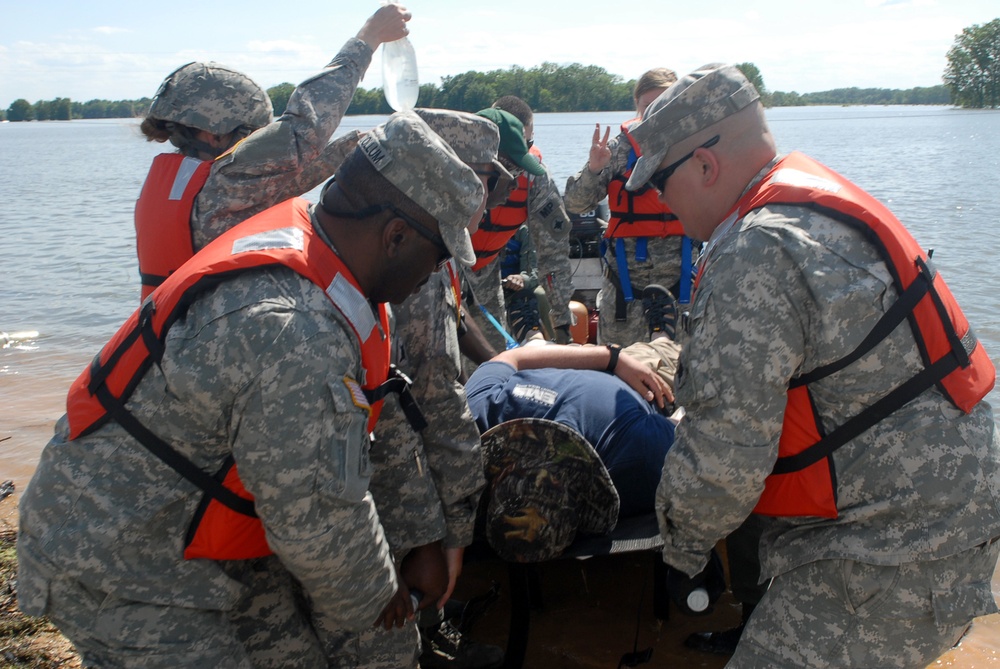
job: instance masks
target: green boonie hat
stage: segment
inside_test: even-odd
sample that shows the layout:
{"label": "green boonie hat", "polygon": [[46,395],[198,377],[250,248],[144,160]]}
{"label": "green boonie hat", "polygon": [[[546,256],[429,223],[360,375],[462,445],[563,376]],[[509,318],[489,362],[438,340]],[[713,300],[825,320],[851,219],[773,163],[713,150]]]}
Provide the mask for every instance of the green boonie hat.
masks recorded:
{"label": "green boonie hat", "polygon": [[456,154],[454,150],[412,110],[394,113],[387,121],[368,132],[358,143],[356,151],[361,151],[377,171],[412,201],[438,221],[440,234],[451,255],[460,263],[471,267],[476,259],[467,227],[473,215],[479,208],[486,193],[481,180]]}
{"label": "green boonie hat", "polygon": [[485,523],[487,541],[504,560],[520,562],[539,562],[557,557],[572,543],[578,532],[604,534],[614,529],[618,519],[619,497],[607,470],[594,449],[583,436],[563,424],[539,418],[523,418],[501,423],[482,434],[482,450],[489,493]]}
{"label": "green boonie hat", "polygon": [[496,159],[499,143],[499,131],[497,125],[485,118],[466,112],[442,109],[418,108],[414,110],[437,134],[449,144],[461,160],[467,164],[492,164],[498,171],[500,176],[513,180],[513,175]]}
{"label": "green boonie hat", "polygon": [[167,76],[154,96],[147,117],[176,123],[219,135],[227,134],[241,126],[254,130],[264,127],[273,121],[273,109],[269,96],[258,84],[244,74],[215,62],[193,62],[182,66]]}
{"label": "green boonie hat", "polygon": [[642,121],[629,129],[629,133],[639,146],[640,156],[626,185],[627,190],[633,191],[642,188],[657,170],[672,146],[747,107],[759,98],[758,91],[736,66],[713,63],[705,65],[675,82],[650,104],[643,115]]}
{"label": "green boonie hat", "polygon": [[509,112],[491,107],[477,112],[475,114],[488,119],[498,126],[500,137],[499,150],[527,172],[538,177],[545,174],[545,169],[536,157],[530,154],[524,135],[523,123]]}

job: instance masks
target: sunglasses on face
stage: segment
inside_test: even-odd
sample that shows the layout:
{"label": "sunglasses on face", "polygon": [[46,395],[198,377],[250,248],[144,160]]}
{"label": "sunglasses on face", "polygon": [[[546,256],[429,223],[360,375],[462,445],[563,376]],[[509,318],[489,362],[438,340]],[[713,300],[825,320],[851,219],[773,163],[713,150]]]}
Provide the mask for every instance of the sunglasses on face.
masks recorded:
{"label": "sunglasses on face", "polygon": [[486,171],[480,170],[475,170],[475,174],[487,177],[486,188],[487,186],[487,194],[493,193],[495,190],[501,178],[501,173],[495,169]]}
{"label": "sunglasses on face", "polygon": [[647,185],[661,193],[664,191],[666,182],[671,175],[684,163],[693,157],[693,156],[698,149],[707,149],[717,144],[720,140],[720,136],[716,135],[666,167],[654,173],[647,182]]}
{"label": "sunglasses on face", "polygon": [[393,205],[388,203],[374,205],[357,212],[343,212],[330,210],[324,207],[324,211],[333,216],[352,219],[365,219],[385,211],[390,211],[396,216],[400,218],[421,236],[431,242],[440,252],[436,265],[436,269],[440,269],[450,260],[452,256],[442,237],[414,219]]}

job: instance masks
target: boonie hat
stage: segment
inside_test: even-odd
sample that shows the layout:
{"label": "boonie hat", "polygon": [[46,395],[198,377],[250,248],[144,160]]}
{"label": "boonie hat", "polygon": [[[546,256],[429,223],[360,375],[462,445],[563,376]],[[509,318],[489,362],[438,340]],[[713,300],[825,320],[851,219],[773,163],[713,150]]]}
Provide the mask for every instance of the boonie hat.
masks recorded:
{"label": "boonie hat", "polygon": [[498,171],[500,176],[512,180],[514,176],[496,159],[499,145],[499,131],[497,125],[486,119],[471,113],[444,109],[417,108],[413,110],[443,139],[449,144],[461,160],[467,164],[492,164]]}
{"label": "boonie hat", "polygon": [[471,266],[476,259],[467,227],[472,216],[478,210],[486,191],[479,177],[456,154],[454,150],[412,110],[394,113],[386,122],[367,133],[358,143],[357,150],[362,152],[377,171],[405,195],[438,221],[441,237],[453,257],[462,264]]}
{"label": "boonie hat", "polygon": [[491,107],[479,111],[475,114],[488,119],[498,126],[500,138],[499,150],[530,174],[537,176],[545,175],[545,169],[535,156],[531,155],[524,137],[523,123],[509,112]]}
{"label": "boonie hat", "polygon": [[641,189],[657,170],[673,145],[709,127],[748,106],[760,98],[757,90],[736,66],[713,63],[704,66],[678,80],[651,103],[643,115],[642,121],[631,128],[629,133],[639,146],[640,156],[626,185],[629,191]]}
{"label": "boonie hat", "polygon": [[603,534],[615,529],[619,509],[619,497],[607,470],[594,449],[583,436],[563,424],[539,418],[522,418],[501,423],[482,434],[482,450],[489,493],[485,522],[487,541],[504,560],[522,562],[538,562],[557,557],[572,543],[578,532]]}
{"label": "boonie hat", "polygon": [[244,74],[215,62],[191,62],[180,67],[166,77],[153,97],[147,117],[177,123],[219,135],[228,134],[242,125],[253,131],[268,125],[273,119],[273,110],[270,98],[261,86]]}

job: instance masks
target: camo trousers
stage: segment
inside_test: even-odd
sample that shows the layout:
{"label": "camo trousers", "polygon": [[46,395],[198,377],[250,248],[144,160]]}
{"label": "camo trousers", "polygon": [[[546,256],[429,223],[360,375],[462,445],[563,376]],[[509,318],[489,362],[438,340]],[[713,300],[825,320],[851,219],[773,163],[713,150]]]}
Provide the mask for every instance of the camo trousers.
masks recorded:
{"label": "camo trousers", "polygon": [[774,578],[771,585],[751,617],[727,669],[858,668],[905,668],[922,669],[958,642],[975,617],[997,612],[990,581],[1000,552],[1000,542],[993,541],[944,559],[887,566],[878,566],[847,559],[826,560],[809,563]]}
{"label": "camo trousers", "polygon": [[270,668],[309,669],[326,665],[321,646],[299,604],[290,576],[283,570],[274,571],[266,567],[277,558],[231,563],[240,574],[230,574],[251,588],[251,592],[231,611],[186,608],[129,600],[89,588],[74,579],[58,576],[49,581],[46,614],[75,646],[85,667],[136,669],[266,669]]}

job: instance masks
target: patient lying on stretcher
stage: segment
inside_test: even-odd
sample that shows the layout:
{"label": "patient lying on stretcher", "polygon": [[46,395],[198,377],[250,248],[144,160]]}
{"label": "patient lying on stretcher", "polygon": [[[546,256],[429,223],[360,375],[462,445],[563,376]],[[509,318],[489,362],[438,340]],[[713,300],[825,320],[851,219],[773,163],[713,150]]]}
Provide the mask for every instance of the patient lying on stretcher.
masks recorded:
{"label": "patient lying on stretcher", "polygon": [[468,403],[483,434],[484,465],[489,483],[485,513],[486,534],[492,546],[505,559],[535,562],[558,556],[580,532],[602,534],[612,530],[618,519],[652,512],[664,457],[673,442],[677,416],[667,418],[673,399],[671,387],[680,347],[668,338],[639,343],[617,352],[602,346],[528,346],[506,351],[479,367],[466,384]]}

